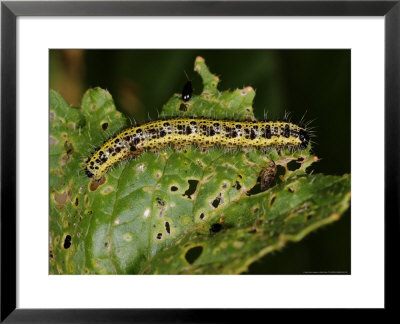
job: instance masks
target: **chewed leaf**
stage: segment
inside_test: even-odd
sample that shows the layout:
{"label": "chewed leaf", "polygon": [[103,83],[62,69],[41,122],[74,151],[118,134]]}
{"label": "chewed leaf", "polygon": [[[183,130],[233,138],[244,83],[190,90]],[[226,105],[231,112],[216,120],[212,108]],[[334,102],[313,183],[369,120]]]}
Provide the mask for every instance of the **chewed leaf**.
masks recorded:
{"label": "chewed leaf", "polygon": [[[91,152],[102,145],[103,141],[119,132],[126,124],[126,119],[115,107],[111,96],[107,91],[97,88],[86,91],[80,108],[71,108],[57,92],[50,91],[50,274],[125,274],[160,273],[241,273],[253,262],[271,251],[279,249],[288,241],[297,241],[313,230],[338,219],[349,206],[350,194],[350,176],[334,177],[319,175],[307,176],[306,169],[318,159],[307,150],[270,149],[266,151],[254,150],[226,149],[220,146],[204,149],[200,145],[184,146],[180,150],[166,147],[156,152],[144,152],[134,159],[117,162],[99,181],[88,178],[84,170]],[[162,117],[193,116],[223,119],[254,120],[252,104],[256,92],[250,87],[229,91],[218,91],[219,78],[210,72],[203,59],[197,57],[194,69],[203,79],[203,92],[184,102],[180,94],[173,95],[163,108]]]}
{"label": "chewed leaf", "polygon": [[250,264],[264,255],[280,249],[288,242],[301,240],[304,236],[320,227],[338,220],[341,214],[348,208],[350,199],[350,177],[346,175],[342,177],[332,177],[320,175],[310,176],[294,177],[272,189],[258,195],[244,198],[219,211],[210,215],[215,222],[208,227],[196,228],[184,236],[171,247],[157,254],[144,268],[144,273],[197,274],[236,274],[245,271]]}

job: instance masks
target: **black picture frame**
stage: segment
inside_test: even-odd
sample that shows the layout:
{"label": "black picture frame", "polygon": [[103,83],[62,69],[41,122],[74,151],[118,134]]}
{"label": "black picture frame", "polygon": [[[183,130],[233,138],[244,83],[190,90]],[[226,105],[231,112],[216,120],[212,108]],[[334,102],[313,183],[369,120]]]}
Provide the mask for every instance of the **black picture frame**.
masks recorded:
{"label": "black picture frame", "polygon": [[62,323],[111,322],[235,322],[238,318],[238,312],[254,316],[263,316],[264,310],[232,310],[222,309],[210,311],[199,310],[109,309],[16,309],[16,189],[16,41],[16,19],[20,16],[384,16],[385,22],[385,253],[385,310],[396,309],[395,297],[399,283],[397,268],[391,265],[398,256],[399,212],[400,208],[399,197],[399,163],[400,147],[399,143],[400,111],[400,0],[385,1],[272,1],[162,1],[84,2],[37,1],[21,2],[5,1],[1,3],[1,322],[11,323],[30,322]]}

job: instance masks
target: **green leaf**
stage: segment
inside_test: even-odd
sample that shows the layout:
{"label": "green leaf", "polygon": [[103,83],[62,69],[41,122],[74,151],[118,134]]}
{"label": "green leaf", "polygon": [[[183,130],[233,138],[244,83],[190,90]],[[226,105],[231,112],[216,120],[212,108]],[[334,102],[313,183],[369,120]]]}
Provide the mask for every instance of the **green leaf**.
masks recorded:
{"label": "green leaf", "polygon": [[197,274],[236,274],[245,271],[250,264],[265,255],[281,248],[289,241],[299,241],[306,235],[316,229],[339,219],[341,214],[348,208],[350,197],[350,178],[347,174],[341,177],[316,175],[295,177],[263,193],[242,199],[233,203],[228,207],[215,213],[211,216],[224,219],[223,227],[218,233],[208,232],[205,227],[203,232],[198,228],[189,232],[169,248],[157,254],[144,269],[144,273]]}
{"label": "green leaf", "polygon": [[[88,90],[82,100],[81,108],[71,108],[56,91],[50,91],[50,273],[56,274],[221,273],[242,273],[253,262],[270,252],[282,248],[287,241],[299,241],[308,233],[339,218],[350,204],[350,175],[339,177],[320,175],[307,175],[306,170],[316,159],[309,151],[295,152],[270,150],[265,153],[255,150],[243,151],[214,148],[204,152],[193,146],[180,151],[167,148],[158,153],[144,153],[134,160],[122,162],[109,171],[101,183],[92,182],[83,172],[85,158],[106,139],[126,126],[126,119],[116,110],[110,94],[104,90],[98,88]],[[203,92],[185,103],[177,93],[163,106],[161,116],[204,116],[216,118],[254,119],[251,106],[256,92],[250,87],[222,92],[217,89],[219,78],[211,73],[202,58],[196,58],[194,70],[203,78]],[[270,165],[272,160],[282,170],[273,188],[263,192],[257,179]]]}

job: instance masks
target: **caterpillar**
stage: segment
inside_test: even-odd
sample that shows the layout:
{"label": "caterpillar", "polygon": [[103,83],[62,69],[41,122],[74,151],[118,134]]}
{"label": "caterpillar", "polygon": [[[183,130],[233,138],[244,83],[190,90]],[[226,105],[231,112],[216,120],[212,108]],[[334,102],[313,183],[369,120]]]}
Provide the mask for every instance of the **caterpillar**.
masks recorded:
{"label": "caterpillar", "polygon": [[127,129],[105,141],[103,145],[95,151],[89,159],[85,168],[85,174],[97,181],[116,163],[131,157],[136,157],[145,151],[156,152],[167,146],[171,145],[177,148],[195,144],[204,149],[214,146],[262,149],[273,148],[282,148],[286,147],[295,150],[304,150],[310,145],[310,136],[306,129],[289,122],[253,121],[242,121],[220,120],[193,117],[191,118],[176,118],[154,121]]}

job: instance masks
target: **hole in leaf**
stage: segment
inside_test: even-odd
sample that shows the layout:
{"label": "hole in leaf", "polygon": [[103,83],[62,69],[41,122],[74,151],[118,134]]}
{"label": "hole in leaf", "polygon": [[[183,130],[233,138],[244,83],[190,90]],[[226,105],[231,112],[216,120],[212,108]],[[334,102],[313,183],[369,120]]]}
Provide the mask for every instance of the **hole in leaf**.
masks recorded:
{"label": "hole in leaf", "polygon": [[157,240],[161,240],[162,236],[162,233],[157,233],[157,237],[156,235]]}
{"label": "hole in leaf", "polygon": [[156,200],[159,206],[164,206],[165,204],[164,200],[162,198],[158,197],[156,197]]}
{"label": "hole in leaf", "polygon": [[71,245],[71,236],[69,235],[68,234],[65,238],[64,243],[63,245],[64,249],[68,249]]}
{"label": "hole in leaf", "polygon": [[193,264],[200,256],[203,250],[203,247],[201,246],[191,247],[186,253],[185,256],[186,261],[190,264]]}
{"label": "hole in leaf", "polygon": [[294,193],[295,191],[293,188],[289,187],[288,186],[288,190],[290,193]]}
{"label": "hole in leaf", "polygon": [[170,234],[170,226],[169,222],[165,222],[165,228],[167,233]]}
{"label": "hole in leaf", "polygon": [[294,171],[300,168],[301,167],[301,163],[305,160],[302,158],[298,158],[300,159],[290,161],[287,165],[287,167],[290,171]]}
{"label": "hole in leaf", "polygon": [[271,207],[274,203],[277,197],[278,196],[274,195],[271,197],[269,204],[269,207]]}
{"label": "hole in leaf", "polygon": [[199,217],[200,220],[203,220],[205,216],[206,215],[202,212]]}
{"label": "hole in leaf", "polygon": [[178,190],[178,187],[176,186],[172,186],[171,185],[170,190],[174,192]]}
{"label": "hole in leaf", "polygon": [[261,192],[261,184],[260,182],[261,178],[259,177],[258,176],[256,184],[248,191],[246,193],[247,196],[251,196],[257,194]]}
{"label": "hole in leaf", "polygon": [[179,111],[183,111],[183,112],[187,111],[187,109],[185,105],[183,104],[181,104],[179,108]]}
{"label": "hole in leaf", "polygon": [[241,186],[239,182],[237,180],[233,186],[233,188],[237,189],[238,190],[242,189],[241,188]]}
{"label": "hole in leaf", "polygon": [[216,224],[212,224],[210,228],[210,232],[215,233],[217,233],[221,231],[222,227],[223,226],[219,223],[214,223]]}
{"label": "hole in leaf", "polygon": [[308,215],[306,219],[308,222],[312,217],[312,215]]}
{"label": "hole in leaf", "polygon": [[78,206],[79,204],[79,199],[80,198],[76,197],[75,202],[75,206]]}
{"label": "hole in leaf", "polygon": [[285,175],[286,171],[284,167],[280,165],[278,165],[277,168],[276,176],[275,178],[275,182],[272,184],[275,185],[282,182],[281,177],[281,176]]}
{"label": "hole in leaf", "polygon": [[218,208],[218,206],[224,202],[222,196],[220,192],[219,194],[211,203],[211,204],[214,208]]}
{"label": "hole in leaf", "polygon": [[191,196],[195,192],[199,181],[197,180],[188,180],[189,187],[185,192],[183,195],[183,196],[187,196],[190,199],[192,199]]}
{"label": "hole in leaf", "polygon": [[101,127],[103,131],[107,130],[108,126],[108,124],[109,123],[105,122],[101,124]]}

